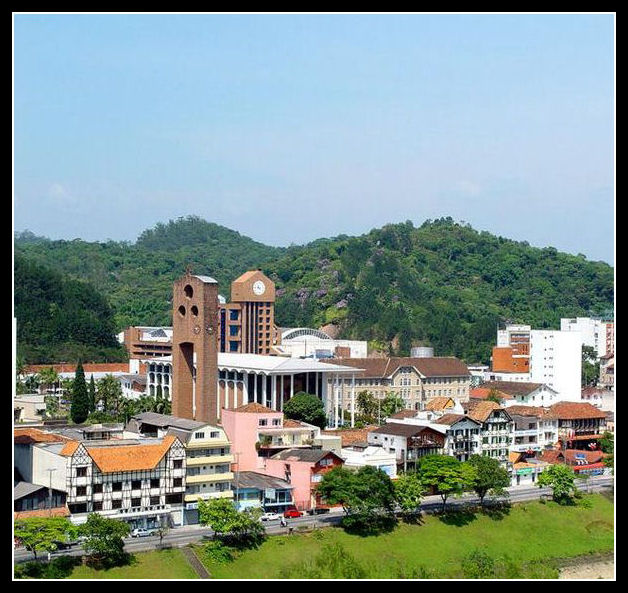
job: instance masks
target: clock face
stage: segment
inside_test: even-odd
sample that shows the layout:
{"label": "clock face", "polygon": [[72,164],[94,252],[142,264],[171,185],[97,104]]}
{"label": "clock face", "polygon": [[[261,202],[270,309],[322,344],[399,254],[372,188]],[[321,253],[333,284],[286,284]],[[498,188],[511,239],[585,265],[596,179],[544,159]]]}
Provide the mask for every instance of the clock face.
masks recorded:
{"label": "clock face", "polygon": [[259,296],[263,294],[264,293],[266,289],[265,284],[261,281],[259,280],[254,283],[252,288],[255,295]]}

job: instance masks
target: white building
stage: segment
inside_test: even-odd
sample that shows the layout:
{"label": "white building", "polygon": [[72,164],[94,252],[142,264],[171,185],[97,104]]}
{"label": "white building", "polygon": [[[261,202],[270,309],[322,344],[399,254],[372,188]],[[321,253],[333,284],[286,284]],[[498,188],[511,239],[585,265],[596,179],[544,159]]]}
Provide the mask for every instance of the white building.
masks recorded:
{"label": "white building", "polygon": [[503,399],[503,406],[507,408],[511,406],[519,405],[542,406],[549,406],[563,399],[556,390],[545,384],[539,383],[507,381],[491,381],[483,384],[482,389],[495,389],[512,397],[512,399]]}
{"label": "white building", "polygon": [[[281,344],[274,347],[275,352],[293,357],[331,358],[336,357],[367,358],[367,341],[334,339],[321,330],[299,327],[301,328],[286,328],[282,329]],[[348,356],[337,356],[344,351]]]}
{"label": "white building", "polygon": [[360,446],[356,444],[352,447],[341,449],[340,455],[344,460],[344,466],[348,468],[353,468],[357,469],[367,465],[382,470],[392,479],[397,478],[397,469],[396,456],[394,452],[390,452],[380,446]]}
{"label": "white building", "polygon": [[608,326],[614,323],[587,317],[578,317],[576,318],[561,318],[561,331],[565,332],[576,331],[580,333],[583,345],[594,348],[597,353],[598,359],[608,354],[607,347],[609,336],[609,331]]}
{"label": "white building", "polygon": [[510,452],[539,452],[545,449],[554,447],[558,441],[558,419],[554,417],[544,408],[539,406],[519,405],[513,405],[507,409],[514,422],[513,442],[510,447]]}
{"label": "white building", "polygon": [[575,331],[533,330],[530,335],[530,380],[534,383],[542,383],[557,391],[561,400],[579,402],[581,398],[582,339],[580,333]]}

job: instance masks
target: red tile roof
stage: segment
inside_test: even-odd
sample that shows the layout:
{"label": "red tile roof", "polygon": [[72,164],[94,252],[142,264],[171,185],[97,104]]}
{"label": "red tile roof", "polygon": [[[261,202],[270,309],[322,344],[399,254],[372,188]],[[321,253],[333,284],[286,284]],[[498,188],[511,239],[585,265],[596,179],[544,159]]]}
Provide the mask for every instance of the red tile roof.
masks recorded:
{"label": "red tile roof", "polygon": [[491,381],[483,384],[481,388],[490,389],[497,389],[497,390],[512,396],[526,396],[540,388],[543,384],[542,383],[520,382],[514,381],[510,382],[506,381]]}
{"label": "red tile roof", "polygon": [[341,446],[344,448],[358,442],[367,442],[367,437],[368,433],[378,428],[376,425],[370,425],[360,429],[323,430],[321,434],[327,435],[336,436],[341,438]]}
{"label": "red tile roof", "polygon": [[266,413],[281,414],[281,412],[278,412],[255,402],[253,402],[241,406],[235,409],[236,412],[249,413]]}
{"label": "red tile roof", "polygon": [[[409,357],[392,357],[390,358],[351,358],[342,360],[342,365],[355,367],[364,370],[356,372],[356,377],[363,378],[367,377],[378,378],[390,377],[402,366],[412,366],[420,373],[427,377],[458,376],[469,376],[470,374],[466,364],[454,357],[415,358]],[[338,363],[332,359],[328,361],[320,361],[335,364]]]}
{"label": "red tile roof", "polygon": [[491,415],[495,410],[499,410],[503,409],[500,405],[495,402],[491,401],[479,401],[474,405],[469,407],[468,412],[469,417],[480,422],[485,422]]}
{"label": "red tile roof", "polygon": [[[434,422],[432,423],[447,425],[451,426],[461,420],[468,418],[468,416],[461,414],[456,414],[448,413],[437,419],[432,421]],[[471,418],[470,419],[480,424],[480,422]]]}
{"label": "red tile roof", "polygon": [[41,430],[33,428],[16,428],[14,431],[14,444],[27,444],[43,442],[63,442],[69,440],[67,437],[63,437],[52,433],[45,432]]}
{"label": "red tile roof", "polygon": [[390,418],[396,419],[413,418],[416,416],[416,410],[404,409],[390,416]]}
{"label": "red tile roof", "polygon": [[478,387],[470,391],[470,397],[474,399],[487,399],[492,392],[496,392],[496,394],[500,399],[505,400],[509,400],[514,399],[513,396],[499,390],[482,387]]}
{"label": "red tile roof", "polygon": [[427,402],[425,409],[429,411],[441,411],[454,406],[455,403],[453,399],[449,397],[434,397]]}
{"label": "red tile roof", "polygon": [[60,517],[65,517],[70,516],[69,508],[65,507],[55,507],[51,509],[43,509],[24,511],[20,511],[14,512],[14,520],[33,518]]}
{"label": "red tile roof", "polygon": [[544,407],[521,405],[514,405],[512,406],[507,406],[506,411],[511,415],[528,416],[537,417],[539,418],[547,415],[547,411]]}
{"label": "red tile roof", "polygon": [[594,406],[587,402],[564,402],[558,402],[549,407],[549,414],[553,417],[563,420],[580,419],[594,419],[598,418],[603,419],[605,418],[605,413]]}
{"label": "red tile roof", "polygon": [[155,468],[176,440],[174,435],[166,435],[160,444],[117,446],[91,447],[85,442],[89,454],[102,473],[106,473],[149,470]]}

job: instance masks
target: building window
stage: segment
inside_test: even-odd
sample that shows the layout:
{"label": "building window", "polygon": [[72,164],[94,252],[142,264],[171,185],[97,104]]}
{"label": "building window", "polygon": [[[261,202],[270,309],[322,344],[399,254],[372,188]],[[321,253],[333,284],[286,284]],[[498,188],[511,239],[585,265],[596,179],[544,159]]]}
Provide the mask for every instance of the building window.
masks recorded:
{"label": "building window", "polygon": [[131,482],[131,486],[132,490],[136,490],[141,489],[141,480],[134,480]]}
{"label": "building window", "polygon": [[173,481],[173,487],[181,487],[182,485],[182,478],[174,478]]}
{"label": "building window", "polygon": [[132,498],[131,501],[131,507],[140,507],[141,505],[141,498]]}
{"label": "building window", "polygon": [[121,491],[122,491],[122,482],[113,482],[112,485],[112,491],[116,492]]}
{"label": "building window", "polygon": [[183,464],[183,460],[181,459],[175,459],[173,462],[173,468],[176,469],[182,469]]}
{"label": "building window", "polygon": [[122,508],[122,500],[120,499],[115,499],[113,500],[112,501],[112,509],[118,509]]}
{"label": "building window", "polygon": [[267,426],[267,419],[260,419],[258,425],[261,426]]}
{"label": "building window", "polygon": [[93,511],[102,511],[103,504],[102,501],[97,501],[93,502]]}
{"label": "building window", "polygon": [[196,432],[194,436],[196,440],[197,439],[204,439],[205,437],[205,433],[203,432]]}
{"label": "building window", "polygon": [[153,488],[159,488],[160,484],[160,480],[158,478],[154,478],[150,480],[150,487]]}
{"label": "building window", "polygon": [[93,494],[102,493],[103,489],[103,485],[101,484],[93,484],[92,489]]}
{"label": "building window", "polygon": [[150,505],[159,505],[160,503],[160,497],[158,496],[151,496],[150,499]]}
{"label": "building window", "polygon": [[87,475],[87,467],[78,467],[76,470],[76,477],[86,477]]}
{"label": "building window", "polygon": [[86,491],[86,486],[77,486],[76,489],[76,496],[85,496],[87,492]]}

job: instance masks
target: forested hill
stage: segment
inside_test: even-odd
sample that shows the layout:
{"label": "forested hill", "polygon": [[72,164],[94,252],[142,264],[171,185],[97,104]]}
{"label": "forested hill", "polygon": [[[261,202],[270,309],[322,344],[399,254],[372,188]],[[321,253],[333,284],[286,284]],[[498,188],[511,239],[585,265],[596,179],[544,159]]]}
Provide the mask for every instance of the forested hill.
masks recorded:
{"label": "forested hill", "polygon": [[343,236],[318,240],[302,247],[276,248],[265,246],[230,230],[189,216],[144,232],[135,244],[111,242],[94,244],[82,241],[16,241],[16,253],[75,278],[87,279],[107,298],[115,313],[114,318],[119,329],[131,324],[148,325],[170,324],[172,282],[190,265],[194,273],[211,275],[220,282],[220,292],[228,298],[230,282],[247,269],[260,268],[277,283],[277,322],[283,326],[320,326],[332,324],[339,336],[369,340],[400,354],[407,354],[412,344],[420,342],[434,346],[437,355],[456,355],[469,362],[488,362],[499,321],[525,322],[537,328],[560,328],[560,317],[606,313],[613,310],[613,267],[601,262],[589,262],[585,257],[560,253],[552,248],[541,249],[472,229],[449,218],[426,222],[417,228],[410,222],[388,225],[358,237]]}

